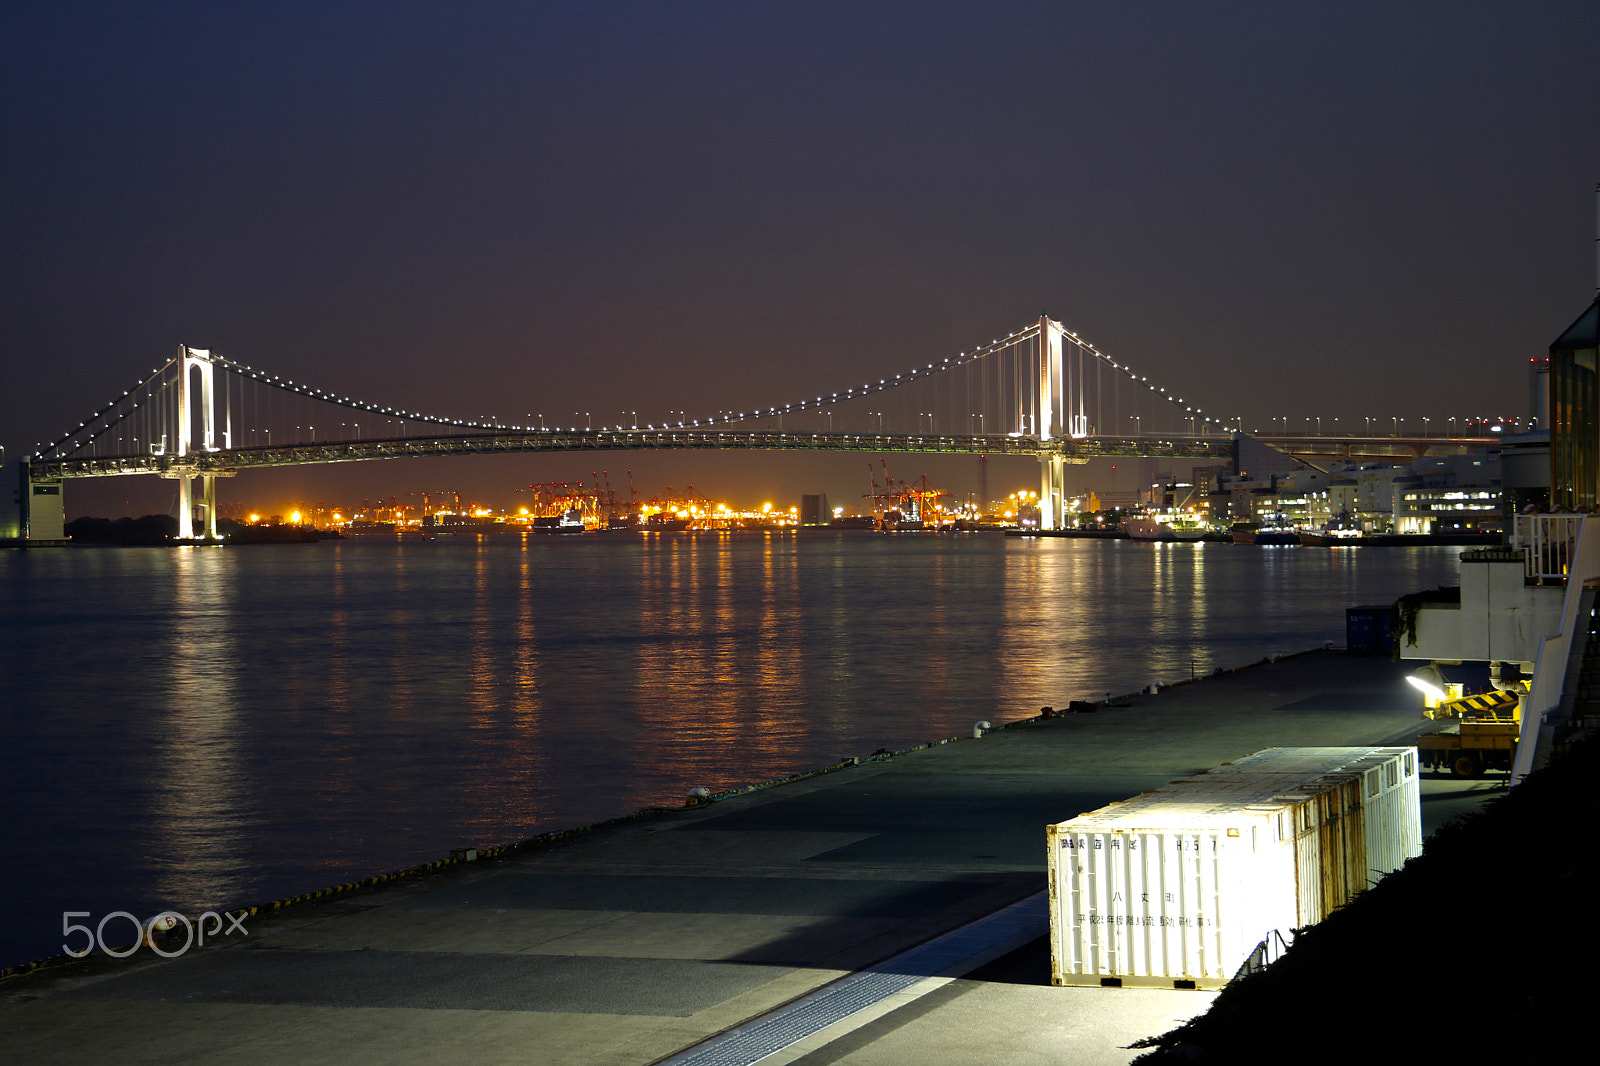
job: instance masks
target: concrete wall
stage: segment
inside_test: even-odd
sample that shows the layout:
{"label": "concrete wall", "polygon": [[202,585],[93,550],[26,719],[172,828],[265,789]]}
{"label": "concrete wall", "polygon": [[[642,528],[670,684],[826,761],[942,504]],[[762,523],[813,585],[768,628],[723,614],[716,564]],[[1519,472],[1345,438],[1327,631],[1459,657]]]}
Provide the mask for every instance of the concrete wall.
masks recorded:
{"label": "concrete wall", "polygon": [[23,462],[13,461],[0,466],[0,540],[18,539],[24,536],[26,525],[26,485]]}
{"label": "concrete wall", "polygon": [[62,478],[29,483],[27,460],[17,460],[0,467],[0,539],[64,540],[64,484]]}
{"label": "concrete wall", "polygon": [[31,483],[28,511],[28,539],[33,540],[60,540],[65,538],[64,527],[64,495],[65,487],[62,479],[54,479],[47,481],[35,481]]}
{"label": "concrete wall", "polygon": [[[1400,658],[1535,663],[1542,641],[1559,631],[1565,588],[1558,586],[1529,586],[1524,583],[1524,568],[1521,554],[1492,549],[1485,552],[1463,552],[1461,568],[1461,600],[1459,606],[1423,604],[1416,613],[1416,644],[1397,634]],[[1515,559],[1495,558],[1514,553]]]}

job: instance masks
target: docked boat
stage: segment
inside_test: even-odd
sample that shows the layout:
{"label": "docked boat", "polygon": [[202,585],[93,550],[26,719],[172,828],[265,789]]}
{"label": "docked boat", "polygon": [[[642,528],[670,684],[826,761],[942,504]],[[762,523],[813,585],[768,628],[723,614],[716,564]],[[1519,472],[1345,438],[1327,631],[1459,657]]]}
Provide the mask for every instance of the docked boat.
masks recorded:
{"label": "docked boat", "polygon": [[532,527],[532,532],[544,534],[580,534],[586,531],[581,509],[567,509],[561,515],[535,518]]}
{"label": "docked boat", "polygon": [[690,526],[690,519],[686,516],[680,516],[666,512],[652,513],[638,528],[648,532],[668,532],[687,531]]}
{"label": "docked boat", "polygon": [[492,516],[446,513],[433,516],[424,516],[422,529],[436,536],[461,533],[484,533],[497,529],[499,525]]}
{"label": "docked boat", "polygon": [[1362,539],[1362,531],[1358,521],[1347,511],[1343,511],[1317,529],[1299,529],[1299,538],[1302,545],[1315,547],[1330,546],[1358,546]]}
{"label": "docked boat", "polygon": [[877,527],[879,532],[887,533],[902,532],[922,532],[925,527],[923,522],[919,519],[906,514],[898,509],[889,509],[879,519]]}
{"label": "docked boat", "polygon": [[1132,515],[1126,521],[1125,526],[1128,537],[1132,539],[1156,541],[1197,541],[1203,539],[1209,531],[1205,523],[1187,514],[1148,513],[1141,515]]}
{"label": "docked boat", "polygon": [[1233,535],[1234,544],[1273,545],[1286,546],[1297,545],[1301,543],[1300,535],[1292,529],[1263,529],[1254,531],[1235,531]]}
{"label": "docked boat", "polygon": [[1351,547],[1360,545],[1363,539],[1360,529],[1344,528],[1335,528],[1330,526],[1318,531],[1304,530],[1299,531],[1299,543],[1306,546],[1318,547],[1329,546],[1333,547],[1346,546]]}
{"label": "docked boat", "polygon": [[1271,516],[1256,525],[1236,524],[1231,531],[1234,543],[1239,544],[1272,545],[1297,545],[1301,543],[1300,535],[1294,528],[1276,516]]}

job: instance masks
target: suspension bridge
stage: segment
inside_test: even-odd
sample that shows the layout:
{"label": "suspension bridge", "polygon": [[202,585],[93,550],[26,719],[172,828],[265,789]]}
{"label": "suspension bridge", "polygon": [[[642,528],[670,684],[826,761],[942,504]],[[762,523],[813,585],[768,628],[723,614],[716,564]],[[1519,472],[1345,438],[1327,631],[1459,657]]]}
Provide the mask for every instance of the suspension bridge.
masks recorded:
{"label": "suspension bridge", "polygon": [[[624,425],[556,424],[531,414],[520,423],[455,418],[374,403],[297,383],[201,349],[186,348],[28,460],[25,478],[36,492],[59,494],[65,480],[151,473],[178,482],[179,539],[195,539],[197,511],[203,537],[216,539],[216,480],[256,468],[416,457],[533,452],[678,449],[901,452],[1035,456],[1041,465],[1040,520],[1046,530],[1063,525],[1065,467],[1100,457],[1154,457],[1234,462],[1242,429],[1238,419],[1219,419],[1113,358],[1048,316],[986,345],[835,391],[742,411],[720,411]],[[1302,459],[1409,459],[1429,451],[1492,443],[1490,436],[1419,437],[1392,435],[1290,434],[1286,418],[1283,433],[1250,436]]]}

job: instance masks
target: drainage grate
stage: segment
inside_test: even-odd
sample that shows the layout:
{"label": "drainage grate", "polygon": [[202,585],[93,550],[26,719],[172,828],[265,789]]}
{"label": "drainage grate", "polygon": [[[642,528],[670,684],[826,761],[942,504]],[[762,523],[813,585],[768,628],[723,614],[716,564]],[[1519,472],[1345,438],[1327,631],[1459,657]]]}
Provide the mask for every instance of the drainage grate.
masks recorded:
{"label": "drainage grate", "polygon": [[1041,892],[994,914],[918,946],[869,969],[845,977],[794,1002],[719,1035],[661,1063],[660,1066],[749,1066],[932,976],[941,973],[1013,937],[1048,925],[1048,894]]}

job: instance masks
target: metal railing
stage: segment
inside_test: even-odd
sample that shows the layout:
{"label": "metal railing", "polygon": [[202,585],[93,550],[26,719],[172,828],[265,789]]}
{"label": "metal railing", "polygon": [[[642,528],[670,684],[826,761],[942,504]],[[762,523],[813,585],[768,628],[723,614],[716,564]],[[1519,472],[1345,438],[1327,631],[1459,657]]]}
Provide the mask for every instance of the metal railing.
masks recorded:
{"label": "metal railing", "polygon": [[[1594,603],[1594,590],[1585,590],[1585,584],[1600,578],[1600,526],[1592,526],[1585,530],[1584,515],[1524,516],[1573,521],[1573,541],[1567,550],[1567,578],[1560,629],[1540,644],[1530,694],[1525,698],[1522,731],[1513,765],[1511,783],[1517,784],[1548,757],[1556,726],[1574,645],[1580,629],[1579,620],[1585,605]],[[1588,619],[1584,618],[1581,629],[1586,638],[1588,630]]]}
{"label": "metal railing", "polygon": [[1288,949],[1288,943],[1280,931],[1274,928],[1252,951],[1235,975],[1235,979],[1264,971],[1272,963],[1282,956]]}
{"label": "metal railing", "polygon": [[1516,516],[1512,546],[1525,552],[1525,576],[1531,584],[1565,584],[1571,568],[1584,518],[1584,514],[1531,514]]}

